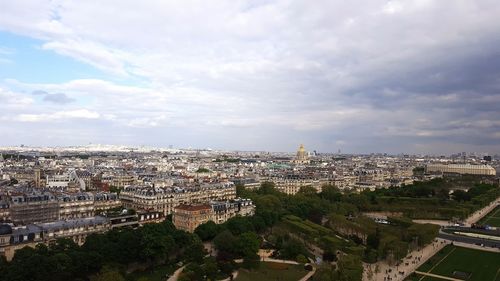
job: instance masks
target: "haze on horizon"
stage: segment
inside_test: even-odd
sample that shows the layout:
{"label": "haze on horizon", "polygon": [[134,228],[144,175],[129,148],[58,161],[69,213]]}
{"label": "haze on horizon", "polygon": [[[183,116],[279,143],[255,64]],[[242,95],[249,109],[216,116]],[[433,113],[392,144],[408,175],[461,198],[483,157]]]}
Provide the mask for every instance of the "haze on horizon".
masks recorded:
{"label": "haze on horizon", "polygon": [[465,151],[500,153],[500,3],[494,0],[322,1],[257,1],[61,1],[16,1],[0,0],[0,146],[25,144],[38,146],[83,145],[90,143],[188,147],[240,150],[293,151],[303,142],[308,150],[355,153],[379,152],[398,153],[451,153]]}

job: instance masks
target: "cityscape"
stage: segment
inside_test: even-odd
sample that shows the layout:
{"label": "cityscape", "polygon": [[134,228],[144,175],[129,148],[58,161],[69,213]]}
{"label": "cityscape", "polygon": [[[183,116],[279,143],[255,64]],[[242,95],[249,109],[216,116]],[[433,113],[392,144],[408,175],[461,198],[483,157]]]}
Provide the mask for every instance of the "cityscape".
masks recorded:
{"label": "cityscape", "polygon": [[161,0],[130,1],[0,0],[0,281],[360,281],[500,281],[500,4],[495,1],[415,0],[298,1],[276,0],[165,1]]}
{"label": "cityscape", "polygon": [[[168,222],[169,227],[196,237],[188,251],[199,251],[197,260],[184,256],[164,257],[169,247],[161,243],[161,236],[155,237],[158,241],[127,241],[141,247],[152,247],[146,256],[152,265],[170,260],[191,261],[208,273],[203,256],[216,256],[213,276],[236,275],[238,264],[222,260],[221,252],[236,258],[243,256],[242,268],[255,268],[259,260],[309,265],[301,274],[312,280],[330,280],[323,276],[317,279],[316,272],[327,275],[368,280],[402,280],[406,278],[435,276],[434,272],[423,273],[418,270],[426,266],[425,259],[439,250],[449,250],[449,242],[467,248],[497,252],[490,273],[495,273],[500,249],[498,215],[500,157],[466,152],[445,156],[320,153],[306,150],[306,145],[300,144],[295,153],[220,151],[208,149],[146,148],[92,145],[80,147],[3,147],[0,156],[0,252],[6,263],[15,261],[22,250],[30,247],[41,251],[40,244],[51,249],[63,241],[75,247],[87,247],[89,239],[112,233],[129,233]],[[178,275],[163,275],[164,279],[179,278],[210,279],[179,264]],[[324,264],[338,264],[343,259],[349,261],[346,272],[328,272]],[[224,244],[232,238],[239,247],[250,247],[253,238],[257,247],[242,253]],[[393,231],[413,232],[411,239],[394,236]],[[405,261],[418,254],[418,260]],[[248,245],[241,245],[244,236]]]}

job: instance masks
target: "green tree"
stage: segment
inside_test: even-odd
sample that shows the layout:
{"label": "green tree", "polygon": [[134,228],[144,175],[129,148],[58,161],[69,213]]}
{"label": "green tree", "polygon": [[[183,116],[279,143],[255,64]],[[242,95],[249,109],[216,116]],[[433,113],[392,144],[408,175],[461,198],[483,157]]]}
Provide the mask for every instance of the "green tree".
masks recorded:
{"label": "green tree", "polygon": [[265,195],[266,194],[275,194],[279,193],[279,191],[275,189],[275,184],[272,182],[263,182],[257,192],[259,194]]}
{"label": "green tree", "polygon": [[175,242],[171,236],[167,235],[163,229],[161,224],[145,224],[141,229],[142,236],[141,239],[140,244],[142,248],[142,256],[147,259],[163,259],[167,257],[167,254],[173,250]]}
{"label": "green tree", "polygon": [[197,169],[196,173],[209,173],[210,171],[210,170],[206,168],[201,167]]}
{"label": "green tree", "polygon": [[354,281],[361,280],[363,271],[362,263],[360,257],[353,255],[344,255],[339,260],[337,264],[338,268],[336,272],[337,278],[336,280]]}
{"label": "green tree", "polygon": [[309,184],[308,186],[304,186],[300,187],[299,192],[297,193],[307,196],[316,196],[317,194],[317,190],[311,186]]}
{"label": "green tree", "polygon": [[245,232],[253,232],[254,230],[253,224],[251,222],[251,218],[247,217],[237,216],[228,220],[225,224],[225,226],[232,234],[237,235],[241,234]]}
{"label": "green tree", "polygon": [[245,232],[238,237],[235,244],[235,249],[237,254],[244,257],[250,257],[257,253],[258,249],[259,251],[260,241],[259,236],[253,232]]}
{"label": "green tree", "polygon": [[89,279],[92,281],[125,281],[125,279],[119,271],[115,269],[108,267],[103,267],[99,273]]}
{"label": "green tree", "polygon": [[229,253],[233,253],[235,252],[236,242],[236,238],[230,231],[226,230],[218,234],[213,240],[214,244],[218,250],[224,251]]}
{"label": "green tree", "polygon": [[304,243],[296,239],[292,238],[291,238],[284,242],[282,249],[280,249],[279,254],[280,252],[280,257],[284,259],[294,259],[299,255],[307,255],[308,252],[304,245]]}
{"label": "green tree", "polygon": [[259,267],[260,265],[260,257],[255,253],[248,255],[243,257],[243,261],[242,266],[243,267],[247,269],[255,269]]}
{"label": "green tree", "polygon": [[300,263],[304,264],[308,262],[308,259],[302,254],[298,254],[300,255],[297,255],[295,260]]}
{"label": "green tree", "polygon": [[373,249],[378,249],[380,242],[380,230],[377,226],[375,233],[370,233],[367,237],[367,246],[371,247]]}
{"label": "green tree", "polygon": [[185,251],[182,257],[187,261],[193,261],[191,262],[201,263],[203,260],[203,258],[206,253],[205,248],[204,248],[202,243],[200,242],[194,242],[187,246]]}
{"label": "green tree", "polygon": [[209,221],[207,222],[202,224],[197,227],[194,232],[202,241],[206,241],[211,240],[217,235],[218,230],[218,226],[213,221]]}
{"label": "green tree", "polygon": [[203,267],[204,272],[207,279],[212,280],[216,280],[217,275],[218,271],[218,266],[216,260],[212,257],[208,257],[210,258],[205,259]]}
{"label": "green tree", "polygon": [[471,199],[471,194],[463,190],[455,190],[452,194],[452,198],[456,201],[461,202],[470,201]]}
{"label": "green tree", "polygon": [[324,185],[320,194],[319,194],[321,198],[325,199],[331,202],[337,202],[341,201],[342,197],[342,194],[338,188],[337,188],[333,185]]}

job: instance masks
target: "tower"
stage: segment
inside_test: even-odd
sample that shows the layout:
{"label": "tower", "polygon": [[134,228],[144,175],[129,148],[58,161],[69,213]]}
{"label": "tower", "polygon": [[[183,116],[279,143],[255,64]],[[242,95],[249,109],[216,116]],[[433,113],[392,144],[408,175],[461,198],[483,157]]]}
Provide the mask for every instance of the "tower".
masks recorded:
{"label": "tower", "polygon": [[41,168],[39,162],[37,161],[34,167],[34,176],[35,186],[36,188],[40,188],[41,186]]}

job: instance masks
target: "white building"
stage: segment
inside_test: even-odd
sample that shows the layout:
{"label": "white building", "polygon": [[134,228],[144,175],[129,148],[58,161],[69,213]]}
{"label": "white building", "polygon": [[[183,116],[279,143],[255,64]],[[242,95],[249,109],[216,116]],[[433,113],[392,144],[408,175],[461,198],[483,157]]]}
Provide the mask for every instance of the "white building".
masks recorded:
{"label": "white building", "polygon": [[426,167],[426,171],[429,172],[453,173],[462,174],[483,175],[496,176],[496,170],[492,167],[488,165],[482,165],[460,164],[428,164]]}

